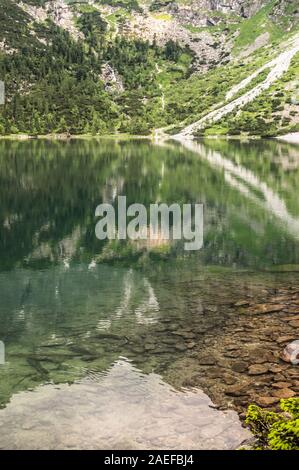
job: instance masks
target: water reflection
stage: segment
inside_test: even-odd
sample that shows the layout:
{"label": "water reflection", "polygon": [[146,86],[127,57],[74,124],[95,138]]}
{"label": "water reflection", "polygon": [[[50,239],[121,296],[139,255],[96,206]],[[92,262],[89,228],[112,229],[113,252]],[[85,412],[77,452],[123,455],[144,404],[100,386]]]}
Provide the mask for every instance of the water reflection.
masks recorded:
{"label": "water reflection", "polygon": [[[298,233],[299,207],[297,192],[299,173],[299,151],[294,147],[274,142],[229,143],[212,141],[204,144],[193,143],[187,148],[175,145],[160,146],[145,142],[10,142],[0,141],[0,339],[6,343],[6,362],[0,369],[0,405],[8,408],[0,411],[0,419],[10,431],[3,446],[42,446],[46,433],[43,422],[29,416],[35,406],[43,409],[54,436],[48,446],[93,446],[108,445],[184,447],[187,443],[181,432],[165,433],[155,440],[154,427],[164,429],[167,415],[174,429],[181,426],[183,413],[188,417],[186,436],[189,448],[205,445],[225,448],[235,445],[226,416],[209,408],[209,399],[200,391],[181,389],[187,375],[190,383],[202,372],[198,361],[205,368],[207,342],[231,339],[230,325],[237,329],[235,312],[230,310],[231,303],[247,296],[261,297],[266,286],[272,289],[290,281],[278,273],[275,277],[253,274],[265,270],[297,269],[299,257]],[[204,249],[187,257],[180,245],[160,243],[154,245],[122,241],[100,242],[95,236],[95,208],[102,202],[115,202],[118,195],[127,195],[127,204],[138,202],[148,207],[152,202],[205,203]],[[136,421],[131,422],[129,412],[113,440],[115,421],[111,420],[110,434],[104,436],[95,415],[95,404],[102,409],[104,402],[114,417],[136,386],[136,409],[126,402]],[[228,382],[236,378],[227,372],[232,365],[221,357],[214,360],[212,377],[202,379],[202,388],[213,398],[222,386],[223,368]],[[64,416],[59,404],[70,400],[69,411],[84,396],[89,397],[80,404],[80,420],[71,424],[70,415]],[[67,443],[63,438],[66,426],[85,428],[92,421],[95,437],[86,429],[86,441],[75,433]],[[33,431],[27,435],[25,428],[12,437],[13,419],[26,421]],[[151,427],[144,432],[137,423],[137,416]],[[109,409],[108,396],[115,385],[117,392]],[[137,434],[128,434],[127,427],[136,424]],[[49,415],[54,406],[58,411],[57,421]],[[197,423],[206,423],[206,415],[212,424],[198,429]],[[212,440],[217,425],[224,432]],[[149,406],[148,411],[141,406],[142,400]],[[103,396],[103,402],[98,401],[99,389]],[[173,385],[181,393],[174,394]],[[223,335],[224,324],[229,332]],[[88,418],[84,423],[84,409]],[[25,393],[32,388],[36,393]],[[129,436],[126,442],[120,436]]]}
{"label": "water reflection", "polygon": [[225,180],[229,186],[236,188],[241,195],[243,195],[256,205],[262,208],[269,214],[273,214],[287,230],[291,236],[298,240],[299,238],[299,217],[295,217],[289,212],[285,201],[280,197],[279,193],[273,190],[250,170],[244,166],[234,163],[227,158],[224,158],[219,152],[210,149],[199,143],[192,141],[186,141],[184,145],[187,149],[199,154],[201,158],[206,159],[211,165],[224,173]]}
{"label": "water reflection", "polygon": [[118,360],[102,375],[87,369],[87,377],[79,383],[71,386],[58,386],[47,385],[36,389],[34,393],[23,393],[14,397],[6,409],[1,412],[1,422],[0,426],[1,440],[0,448],[8,449],[167,449],[235,449],[250,433],[242,428],[236,412],[232,411],[225,412],[214,409],[211,400],[202,392],[196,389],[178,392],[163,381],[159,375],[152,373],[145,375],[124,358]]}
{"label": "water reflection", "polygon": [[1,198],[0,217],[0,269],[11,269],[16,266],[46,267],[53,263],[62,262],[67,270],[72,261],[87,262],[91,269],[98,262],[124,262],[130,267],[137,264],[142,267],[151,259],[155,263],[160,259],[184,256],[183,245],[163,242],[150,245],[120,241],[101,242],[96,239],[94,232],[96,221],[94,210],[101,202],[111,202],[116,206],[117,195],[127,195],[127,204],[138,202],[148,207],[153,202],[203,203],[205,207],[204,233],[204,249],[194,254],[202,265],[215,265],[263,269],[282,264],[297,264],[299,255],[298,247],[299,209],[297,194],[299,151],[291,146],[270,141],[245,143],[208,141],[205,145],[192,142],[184,146],[168,145],[160,146],[144,142],[126,142],[119,144],[115,142],[2,142],[0,144],[0,194]]}
{"label": "water reflection", "polygon": [[[160,310],[159,303],[156,296],[153,288],[147,278],[143,278],[143,294],[144,298],[141,302],[137,307],[133,308],[133,312],[136,318],[136,322],[142,324],[148,324],[157,322],[159,310]],[[121,304],[116,310],[116,317],[120,318],[121,317],[130,313],[132,303],[134,306],[133,298],[136,292],[135,276],[131,268],[128,273],[125,275],[123,292]]]}

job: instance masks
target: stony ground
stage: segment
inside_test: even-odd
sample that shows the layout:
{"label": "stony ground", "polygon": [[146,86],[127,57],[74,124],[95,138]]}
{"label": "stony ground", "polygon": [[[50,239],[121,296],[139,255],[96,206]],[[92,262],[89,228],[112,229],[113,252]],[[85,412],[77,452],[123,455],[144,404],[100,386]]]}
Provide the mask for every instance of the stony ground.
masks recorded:
{"label": "stony ground", "polygon": [[214,333],[206,333],[202,343],[189,354],[189,358],[185,358],[175,365],[183,368],[186,374],[181,386],[188,386],[201,387],[220,408],[234,407],[244,417],[248,404],[255,403],[263,407],[275,408],[281,398],[287,398],[298,396],[299,388],[299,366],[286,362],[282,358],[283,351],[287,344],[299,338],[299,287],[294,287],[286,288],[265,290],[259,299],[253,298],[251,293],[230,306],[229,320],[221,328],[222,332],[216,338]]}

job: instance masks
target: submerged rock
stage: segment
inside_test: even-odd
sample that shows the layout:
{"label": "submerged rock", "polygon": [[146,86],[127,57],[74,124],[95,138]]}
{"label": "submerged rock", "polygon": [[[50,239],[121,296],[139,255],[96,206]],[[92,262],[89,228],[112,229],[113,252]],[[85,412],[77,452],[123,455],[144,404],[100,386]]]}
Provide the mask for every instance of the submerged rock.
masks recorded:
{"label": "submerged rock", "polygon": [[236,362],[236,363],[232,365],[232,370],[239,373],[245,372],[247,370],[248,366],[246,362],[240,361],[241,362]]}
{"label": "submerged rock", "polygon": [[251,375],[261,375],[267,373],[269,370],[270,369],[266,366],[259,364],[253,364],[255,365],[251,365],[249,368],[248,374]]}
{"label": "submerged rock", "polygon": [[216,361],[213,357],[209,356],[203,356],[205,357],[201,357],[198,362],[200,365],[204,365],[208,366],[213,365],[217,362]]}
{"label": "submerged rock", "polygon": [[296,394],[297,393],[292,390],[287,388],[283,388],[273,392],[273,395],[278,398],[281,399],[285,399],[294,397]]}
{"label": "submerged rock", "polygon": [[175,345],[175,349],[177,349],[179,351],[185,351],[187,350],[187,346],[183,343],[178,343],[176,344]]}
{"label": "submerged rock", "polygon": [[275,388],[282,389],[290,388],[288,387],[292,386],[292,384],[288,382],[277,382],[273,384],[274,389]]}
{"label": "submerged rock", "polygon": [[247,385],[241,384],[237,384],[227,387],[225,391],[226,395],[232,396],[234,397],[238,397],[247,395],[248,390],[247,389]]}
{"label": "submerged rock", "polygon": [[249,301],[245,300],[240,300],[242,301],[239,301],[235,303],[234,304],[235,307],[241,307],[248,306],[250,304]]}
{"label": "submerged rock", "polygon": [[276,339],[276,342],[280,344],[281,343],[288,343],[290,341],[295,340],[294,336],[286,335],[285,336],[281,336]]}
{"label": "submerged rock", "polygon": [[257,314],[266,314],[271,313],[278,312],[284,309],[285,307],[285,305],[281,304],[258,304],[249,309],[250,313]]}
{"label": "submerged rock", "polygon": [[273,406],[274,404],[278,403],[279,399],[280,398],[274,397],[259,397],[256,401],[257,404],[263,407]]}

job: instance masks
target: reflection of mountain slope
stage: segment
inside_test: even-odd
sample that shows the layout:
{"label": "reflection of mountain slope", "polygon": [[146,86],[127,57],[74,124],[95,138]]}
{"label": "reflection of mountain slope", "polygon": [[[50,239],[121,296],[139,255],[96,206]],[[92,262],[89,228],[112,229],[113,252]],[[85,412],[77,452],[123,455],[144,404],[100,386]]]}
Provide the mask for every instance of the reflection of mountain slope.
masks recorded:
{"label": "reflection of mountain slope", "polygon": [[[147,278],[131,270],[100,265],[91,271],[85,263],[78,265],[72,265],[66,270],[64,266],[56,266],[44,271],[18,269],[0,275],[1,293],[1,305],[0,310],[4,325],[7,310],[11,312],[6,332],[5,326],[1,328],[2,334],[9,334],[9,330],[15,326],[20,321],[19,312],[22,311],[22,328],[25,335],[30,326],[31,322],[43,319],[39,332],[40,336],[61,333],[61,329],[65,328],[70,320],[76,333],[80,334],[80,326],[82,326],[82,332],[86,333],[86,327],[93,331],[100,319],[109,319],[111,326],[111,330],[126,334],[126,325],[147,322],[149,317],[152,322],[159,311],[159,305],[153,288]],[[52,312],[48,317],[46,312]]]}
{"label": "reflection of mountain slope", "polygon": [[[134,314],[136,318],[137,323],[144,324],[148,324],[157,322],[157,315],[159,312],[159,303],[157,299],[153,288],[147,278],[143,278],[144,294],[145,299],[141,301],[141,303],[133,309]],[[120,305],[116,311],[116,316],[119,318],[131,311],[131,304],[135,305],[134,304],[134,297],[136,286],[135,282],[136,274],[134,274],[132,270],[128,270],[130,271],[125,275],[124,284],[124,291],[123,298]]]}
{"label": "reflection of mountain slope", "polygon": [[[74,261],[87,263],[91,271],[99,261],[109,264],[117,262],[142,266],[149,262],[180,256],[182,244],[175,245],[163,243],[163,239],[149,243],[141,241],[130,243],[113,241],[101,242],[95,237],[95,207],[104,200],[113,201],[117,213],[115,197],[119,195],[127,195],[127,205],[137,202],[149,207],[152,202],[181,203],[200,202],[205,205],[205,225],[206,233],[204,249],[192,255],[199,257],[204,264],[219,264],[245,266],[258,266],[266,264],[298,263],[297,234],[299,209],[297,194],[298,170],[296,166],[296,154],[292,147],[273,142],[244,144],[215,142],[204,147],[194,143],[189,150],[185,147],[166,144],[162,147],[146,142],[124,142],[120,145],[109,141],[99,144],[93,141],[73,143],[49,143],[46,148],[44,142],[1,143],[0,180],[1,207],[0,212],[0,270],[22,265],[38,268],[64,263],[67,269]],[[202,156],[197,159],[193,149]]]}
{"label": "reflection of mountain slope", "polygon": [[90,262],[94,255],[101,251],[102,246],[94,235],[95,222],[94,213],[96,206],[104,201],[112,201],[118,193],[128,194],[128,204],[138,201],[142,203],[146,192],[146,199],[151,191],[157,192],[160,176],[158,177],[165,154],[160,157],[158,149],[145,142],[127,142],[121,146],[115,141],[102,142],[100,146],[97,141],[55,142],[46,143],[42,141],[22,142],[11,142],[1,141],[0,146],[0,196],[1,200],[0,213],[0,269],[7,269],[24,260],[33,261],[37,264],[41,261],[54,262],[66,258],[85,257],[85,250],[92,254],[86,256],[86,261]]}
{"label": "reflection of mountain slope", "polygon": [[[6,344],[6,364],[0,367],[0,400],[3,405],[18,391],[34,388],[42,382],[72,383],[82,377],[105,372],[119,356],[130,358],[145,373],[155,370],[160,373],[177,358],[194,348],[204,332],[220,328],[226,317],[224,312],[217,309],[204,316],[201,291],[192,292],[184,286],[177,285],[173,290],[173,283],[168,277],[167,265],[163,283],[158,281],[156,272],[146,277],[139,272],[100,264],[91,271],[86,264],[72,265],[67,269],[56,266],[43,271],[19,269],[0,274],[1,303],[0,308],[0,337]],[[188,279],[190,275],[190,264],[186,263],[183,279]],[[202,286],[209,297],[209,290],[203,282]],[[217,293],[222,298],[222,290]]]}
{"label": "reflection of mountain slope", "polygon": [[85,373],[85,360],[92,360],[96,362],[95,367],[105,370],[117,356],[126,352],[123,348],[128,342],[127,338],[145,325],[156,323],[159,310],[159,304],[153,288],[148,279],[132,271],[104,266],[99,266],[90,271],[87,265],[72,265],[66,270],[64,266],[56,266],[44,271],[18,269],[0,275],[1,304],[0,309],[0,337],[6,345],[7,364],[0,369],[0,400],[14,391],[32,386],[32,381],[50,380],[62,382],[73,381]]}
{"label": "reflection of mountain slope", "polygon": [[[235,164],[230,160],[225,158],[218,152],[207,149],[204,145],[191,141],[183,144],[187,149],[197,153],[206,160],[213,166],[224,172],[226,181],[246,197],[249,198],[268,212],[276,217],[284,226],[292,237],[299,240],[299,219],[292,216],[288,211],[285,203],[267,184],[262,181],[250,170],[244,167]],[[259,197],[255,194],[260,192]]]}

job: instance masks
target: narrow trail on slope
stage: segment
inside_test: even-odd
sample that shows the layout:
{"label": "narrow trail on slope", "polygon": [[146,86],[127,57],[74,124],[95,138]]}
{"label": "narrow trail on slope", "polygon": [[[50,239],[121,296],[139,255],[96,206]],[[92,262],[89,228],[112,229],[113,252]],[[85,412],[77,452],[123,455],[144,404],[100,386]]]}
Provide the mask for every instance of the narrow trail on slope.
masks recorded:
{"label": "narrow trail on slope", "polygon": [[292,60],[296,53],[299,52],[299,36],[296,36],[292,43],[292,47],[279,55],[273,60],[269,62],[246,79],[239,84],[234,86],[226,95],[226,99],[230,99],[237,93],[244,88],[260,73],[267,68],[271,69],[265,80],[257,85],[249,91],[245,93],[241,96],[234,100],[209,113],[199,120],[189,125],[177,134],[171,137],[172,139],[179,140],[192,139],[195,132],[203,128],[208,123],[214,123],[220,120],[225,116],[236,110],[241,108],[255,99],[264,91],[270,88],[272,84],[282,76],[289,69]]}

